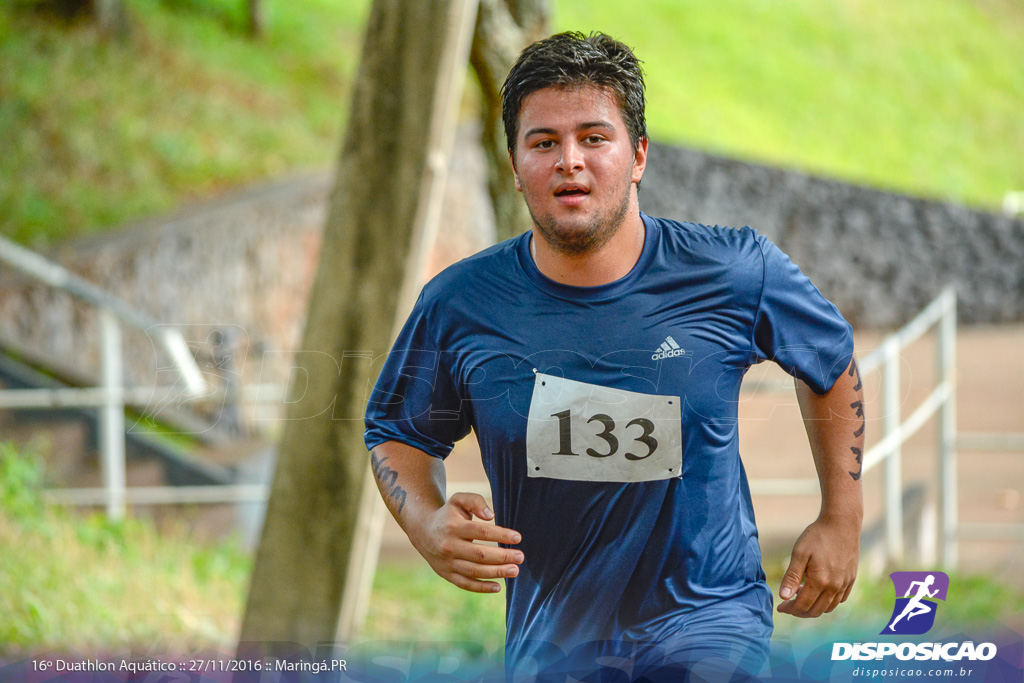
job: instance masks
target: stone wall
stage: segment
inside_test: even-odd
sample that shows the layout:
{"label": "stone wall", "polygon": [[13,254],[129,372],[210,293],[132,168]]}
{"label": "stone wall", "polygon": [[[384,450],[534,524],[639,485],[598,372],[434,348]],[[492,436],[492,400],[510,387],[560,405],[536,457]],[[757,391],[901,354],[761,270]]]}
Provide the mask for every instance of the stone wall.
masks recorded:
{"label": "stone wall", "polygon": [[[307,295],[315,270],[329,182],[325,173],[318,176],[297,178],[199,206],[179,214],[66,245],[49,257],[159,321],[181,328],[210,379],[244,374],[247,380],[259,379],[258,362],[264,351],[295,348],[300,341]],[[52,359],[87,378],[98,376],[98,322],[96,310],[26,277],[4,271],[0,286],[0,335],[33,353]],[[147,333],[124,329],[125,368],[130,386],[144,386],[175,381],[168,361]],[[272,365],[263,381],[282,381],[281,373]]]}
{"label": "stone wall", "polygon": [[852,185],[805,174],[722,158],[690,150],[652,144],[641,194],[641,209],[650,214],[703,223],[753,227],[777,243],[858,328],[893,328],[907,321],[947,284],[956,286],[961,323],[1024,322],[1024,221],[997,214]]}
{"label": "stone wall", "polygon": [[[177,214],[118,229],[98,237],[68,243],[46,256],[153,317],[182,330],[209,382],[216,386],[250,384],[286,384],[291,376],[291,355],[300,346],[305,323],[307,300],[317,268],[320,243],[333,177],[328,171],[286,179],[199,204]],[[59,291],[14,272],[0,262],[0,340],[31,359],[41,359],[64,375],[92,383],[99,377],[99,323],[96,310]],[[494,242],[493,216],[485,191],[482,153],[469,144],[473,132],[460,131],[460,149],[470,150],[456,157],[444,200],[445,223],[427,260],[433,272]],[[130,329],[124,329],[125,372],[128,386],[144,387],[174,383],[177,379],[169,360],[148,334]],[[283,404],[260,412],[270,418],[281,414]],[[215,405],[211,410],[220,420],[225,412]]]}

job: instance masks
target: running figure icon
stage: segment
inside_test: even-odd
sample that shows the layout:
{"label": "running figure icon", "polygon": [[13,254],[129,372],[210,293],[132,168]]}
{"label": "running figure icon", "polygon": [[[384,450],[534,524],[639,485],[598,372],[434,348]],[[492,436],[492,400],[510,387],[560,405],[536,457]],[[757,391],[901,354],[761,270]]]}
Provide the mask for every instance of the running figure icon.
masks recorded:
{"label": "running figure icon", "polygon": [[[910,584],[904,598],[911,598],[905,606],[902,612],[889,624],[888,629],[894,632],[896,623],[906,616],[908,621],[915,616],[930,613],[934,608],[934,604],[922,602],[924,598],[934,598],[939,592],[938,587],[933,591],[928,591],[935,581],[935,576],[930,574],[922,581],[915,581]],[[917,592],[912,598],[911,594],[917,586]]]}

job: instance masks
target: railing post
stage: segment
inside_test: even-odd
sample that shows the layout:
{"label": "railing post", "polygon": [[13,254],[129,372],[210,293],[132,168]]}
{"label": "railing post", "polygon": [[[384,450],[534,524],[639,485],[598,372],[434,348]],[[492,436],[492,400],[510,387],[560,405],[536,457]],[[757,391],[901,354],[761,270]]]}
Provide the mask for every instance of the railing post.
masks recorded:
{"label": "railing post", "polygon": [[[885,466],[885,526],[887,557],[889,564],[902,563],[904,547],[903,538],[901,443],[896,441],[887,455]],[[898,431],[900,427],[900,396],[901,392],[900,367],[900,341],[897,335],[891,335],[884,344],[883,385],[884,421],[884,439]]]}
{"label": "railing post", "polygon": [[102,307],[99,311],[101,334],[101,379],[104,392],[104,403],[100,410],[99,429],[99,441],[103,479],[106,492],[106,511],[109,519],[120,520],[125,516],[125,489],[126,485],[125,464],[125,444],[124,395],[122,355],[122,338],[120,324],[114,314]]}
{"label": "railing post", "polygon": [[949,287],[944,292],[943,314],[939,324],[938,347],[938,375],[940,384],[945,383],[949,388],[946,401],[941,404],[937,421],[939,453],[939,497],[941,516],[940,558],[945,568],[955,569],[958,562],[958,513],[956,427],[956,338],[957,324],[956,291]]}

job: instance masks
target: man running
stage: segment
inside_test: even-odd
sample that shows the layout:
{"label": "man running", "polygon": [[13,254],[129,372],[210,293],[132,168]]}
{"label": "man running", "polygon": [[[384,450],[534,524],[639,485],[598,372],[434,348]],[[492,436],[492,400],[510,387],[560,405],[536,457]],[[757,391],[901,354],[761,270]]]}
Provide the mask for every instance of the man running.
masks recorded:
{"label": "man running", "polygon": [[[639,62],[628,47],[602,34],[563,33],[533,44],[523,52],[503,85],[503,115],[514,180],[530,211],[533,229],[454,265],[426,284],[381,373],[368,405],[366,441],[382,496],[413,544],[439,575],[465,590],[494,593],[507,586],[506,666],[511,674],[580,678],[592,669],[622,668],[630,679],[679,680],[702,667],[743,677],[756,674],[766,658],[772,626],[772,597],[762,567],[750,494],[738,448],[737,407],[741,378],[752,364],[771,359],[797,378],[797,392],[822,490],[821,514],[798,538],[780,592],[780,612],[807,618],[831,611],[849,595],[857,569],[861,520],[860,462],[864,429],[861,390],[849,324],[777,247],[748,227],[736,230],[648,217],[639,211],[638,190],[647,159],[644,82]],[[479,494],[447,493],[443,459],[469,431],[475,432],[493,495],[493,511]]]}

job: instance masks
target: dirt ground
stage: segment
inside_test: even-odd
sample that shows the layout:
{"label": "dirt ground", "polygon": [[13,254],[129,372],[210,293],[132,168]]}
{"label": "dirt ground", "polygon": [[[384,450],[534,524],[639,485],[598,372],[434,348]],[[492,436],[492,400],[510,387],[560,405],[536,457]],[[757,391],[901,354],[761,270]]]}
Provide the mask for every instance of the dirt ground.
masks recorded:
{"label": "dirt ground", "polygon": [[[959,567],[962,571],[988,573],[1024,590],[1024,499],[1024,452],[960,451],[958,456],[959,518],[962,522],[1017,523],[1016,540],[959,540]],[[1024,432],[1024,325],[960,328],[957,341],[957,421],[960,432]],[[745,466],[752,482],[777,478],[815,478],[815,472],[793,391],[744,393],[740,409],[740,444]],[[755,495],[754,502],[766,562],[784,562],[799,532],[816,517],[820,501],[819,496],[775,497]],[[903,351],[901,367],[902,416],[906,418],[935,387],[937,365],[934,339],[929,334]],[[903,487],[920,484],[926,488],[926,506],[936,504],[937,486],[936,421],[933,417],[902,449]],[[470,436],[447,460],[449,491],[487,489],[478,451]],[[883,428],[879,372],[864,374],[868,447],[879,440]],[[885,473],[881,465],[864,474],[865,529],[881,523]],[[397,525],[388,517],[382,547],[382,561],[418,557]],[[776,384],[790,379],[774,364],[764,363],[749,371],[744,387],[759,383]],[[857,334],[857,355],[863,358],[881,342],[881,334]],[[910,547],[901,568],[925,569],[936,564],[917,558]]]}

